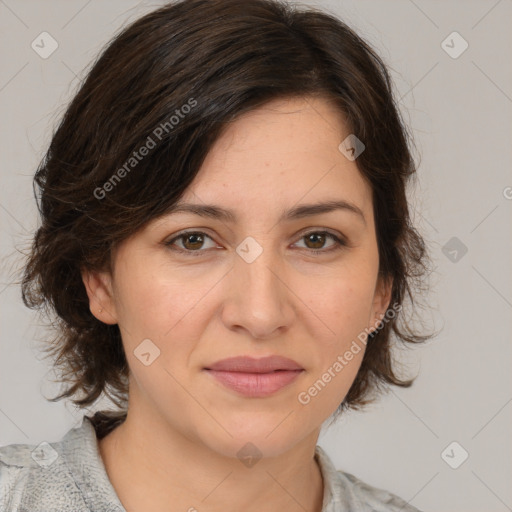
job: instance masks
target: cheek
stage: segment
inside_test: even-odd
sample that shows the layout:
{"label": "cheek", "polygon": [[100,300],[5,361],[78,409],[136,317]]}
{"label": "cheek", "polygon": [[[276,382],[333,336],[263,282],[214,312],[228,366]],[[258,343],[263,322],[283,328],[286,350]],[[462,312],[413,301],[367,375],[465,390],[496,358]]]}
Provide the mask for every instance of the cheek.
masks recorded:
{"label": "cheek", "polygon": [[116,278],[120,284],[116,292],[116,307],[120,323],[126,331],[140,337],[154,337],[162,340],[172,332],[182,329],[184,325],[200,323],[204,299],[217,280],[215,275],[203,275],[200,280],[177,270],[146,261],[133,264],[123,269]]}
{"label": "cheek", "polygon": [[314,403],[313,409],[319,408],[333,410],[339,405],[348,391],[358,372],[366,347],[365,341],[366,331],[369,326],[369,320],[374,292],[373,269],[361,268],[359,272],[341,273],[325,282],[321,293],[309,294],[308,307],[322,320],[312,334],[315,341],[314,371],[307,383],[309,387],[302,390],[305,394],[303,402],[299,399],[299,403]]}
{"label": "cheek", "polygon": [[348,339],[357,335],[368,326],[369,317],[374,296],[375,282],[373,269],[360,267],[357,271],[341,272],[331,276],[324,280],[321,287],[314,293],[308,292],[309,299],[308,304],[313,313],[322,320],[326,328],[326,335],[319,338],[340,348]]}
{"label": "cheek", "polygon": [[[149,262],[125,268],[123,274],[118,274],[119,324],[129,365],[135,378],[149,393],[156,392],[160,389],[166,389],[165,395],[183,393],[183,389],[175,382],[185,382],[188,378],[187,371],[191,355],[203,335],[212,314],[211,300],[215,294],[213,288],[220,278],[216,275],[204,274],[195,278],[182,272],[156,265],[149,272]],[[144,366],[143,359],[151,361],[150,366]]]}
{"label": "cheek", "polygon": [[325,351],[322,363],[299,390],[296,398],[301,416],[306,423],[313,425],[318,422],[319,417],[323,421],[336,411],[346,396],[356,377],[361,364],[365,349],[365,345],[359,342],[352,343],[342,343],[329,352]]}

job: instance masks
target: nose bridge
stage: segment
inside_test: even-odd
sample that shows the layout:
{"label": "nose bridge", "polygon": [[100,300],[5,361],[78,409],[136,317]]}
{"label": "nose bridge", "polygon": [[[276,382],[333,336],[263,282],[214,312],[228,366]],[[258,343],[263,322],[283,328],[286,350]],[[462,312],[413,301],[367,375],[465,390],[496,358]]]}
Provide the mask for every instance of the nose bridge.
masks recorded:
{"label": "nose bridge", "polygon": [[[280,293],[279,281],[277,277],[280,267],[277,256],[275,255],[270,243],[265,246],[253,240],[248,240],[237,248],[237,252],[240,256],[236,264],[236,273],[238,277],[244,284],[242,291],[245,289],[246,293],[242,294],[244,298],[253,299],[257,304],[261,298],[270,306],[269,301],[278,301]],[[249,249],[249,251],[244,253],[243,251]]]}
{"label": "nose bridge", "polygon": [[280,264],[279,255],[272,249],[270,241],[264,249],[262,244],[249,237],[237,247],[237,254],[232,275],[232,302],[229,307],[232,315],[228,318],[229,323],[244,327],[250,331],[254,337],[263,337],[267,336],[290,321],[290,306],[288,302],[287,290],[282,281],[286,280],[281,276],[284,266]]}

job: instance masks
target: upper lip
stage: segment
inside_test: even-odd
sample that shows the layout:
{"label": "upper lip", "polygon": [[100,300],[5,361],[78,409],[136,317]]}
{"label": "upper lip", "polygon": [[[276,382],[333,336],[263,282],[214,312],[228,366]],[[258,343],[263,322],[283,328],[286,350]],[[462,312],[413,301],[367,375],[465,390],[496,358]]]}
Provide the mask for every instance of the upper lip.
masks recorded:
{"label": "upper lip", "polygon": [[254,358],[246,356],[242,356],[229,358],[218,361],[204,369],[208,370],[251,373],[267,373],[280,370],[304,370],[299,364],[288,358],[276,355],[260,358]]}

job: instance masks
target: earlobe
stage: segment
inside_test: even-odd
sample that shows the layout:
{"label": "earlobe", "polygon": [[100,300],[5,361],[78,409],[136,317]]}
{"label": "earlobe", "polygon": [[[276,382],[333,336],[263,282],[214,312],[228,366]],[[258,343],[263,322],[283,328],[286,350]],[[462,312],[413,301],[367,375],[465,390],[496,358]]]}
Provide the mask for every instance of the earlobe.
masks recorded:
{"label": "earlobe", "polygon": [[388,277],[386,278],[381,278],[380,283],[380,296],[381,294],[380,303],[380,312],[383,316],[390,305],[392,295],[393,283],[393,277]]}
{"label": "earlobe", "polygon": [[106,272],[94,272],[86,270],[82,270],[81,275],[89,300],[89,305],[91,313],[100,321],[107,324],[116,324],[117,320],[111,278],[110,274]]}
{"label": "earlobe", "polygon": [[392,277],[385,277],[379,276],[378,282],[375,291],[370,320],[370,330],[373,331],[380,323],[389,307],[391,301],[393,282]]}

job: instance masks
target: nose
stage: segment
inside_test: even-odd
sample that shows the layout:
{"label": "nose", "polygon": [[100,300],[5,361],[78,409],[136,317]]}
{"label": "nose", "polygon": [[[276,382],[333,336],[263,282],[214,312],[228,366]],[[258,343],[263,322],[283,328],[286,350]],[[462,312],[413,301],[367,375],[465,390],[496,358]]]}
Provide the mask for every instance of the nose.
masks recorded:
{"label": "nose", "polygon": [[254,261],[250,262],[242,257],[237,256],[232,270],[229,274],[228,296],[223,305],[222,318],[226,327],[232,330],[246,330],[253,339],[266,339],[281,336],[288,329],[292,322],[295,314],[293,306],[293,294],[286,278],[284,267],[280,262],[277,255],[273,254],[270,249],[265,249]]}

